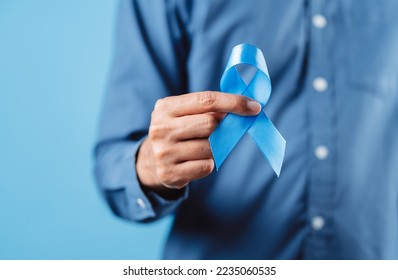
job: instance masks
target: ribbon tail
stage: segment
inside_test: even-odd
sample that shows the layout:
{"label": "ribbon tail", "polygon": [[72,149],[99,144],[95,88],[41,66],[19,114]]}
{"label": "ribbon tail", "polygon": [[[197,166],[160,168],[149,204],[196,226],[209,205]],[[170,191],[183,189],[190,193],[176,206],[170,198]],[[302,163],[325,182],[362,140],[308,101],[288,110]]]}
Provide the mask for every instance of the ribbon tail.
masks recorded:
{"label": "ribbon tail", "polygon": [[267,159],[269,163],[279,178],[285,151],[286,144],[285,140],[276,128],[265,114],[264,112],[261,112],[256,118],[252,125],[248,130],[249,135],[253,138],[257,145],[260,149]]}
{"label": "ribbon tail", "polygon": [[220,170],[219,169],[229,154],[253,123],[257,117],[243,117],[233,114],[227,114],[227,115],[209,137],[210,146],[212,151],[213,156],[216,166],[216,170]]}

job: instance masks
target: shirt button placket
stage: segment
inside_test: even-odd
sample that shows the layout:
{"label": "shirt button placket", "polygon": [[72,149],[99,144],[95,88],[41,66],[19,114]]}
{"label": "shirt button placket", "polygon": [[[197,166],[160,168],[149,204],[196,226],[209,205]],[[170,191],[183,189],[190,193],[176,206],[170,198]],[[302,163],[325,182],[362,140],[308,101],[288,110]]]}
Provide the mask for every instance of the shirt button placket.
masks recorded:
{"label": "shirt button placket", "polygon": [[332,55],[331,49],[333,42],[333,30],[329,16],[332,15],[336,6],[331,2],[320,0],[310,0],[310,21],[311,27],[309,41],[309,45],[308,82],[307,86],[309,94],[310,107],[311,147],[311,156],[313,160],[311,167],[311,177],[308,192],[309,225],[311,229],[306,248],[306,258],[314,259],[323,258],[328,258],[328,254],[331,237],[333,223],[331,219],[332,215],[333,179],[333,158],[332,151],[334,150],[333,143],[333,122],[334,118],[333,103],[334,94],[333,89]]}

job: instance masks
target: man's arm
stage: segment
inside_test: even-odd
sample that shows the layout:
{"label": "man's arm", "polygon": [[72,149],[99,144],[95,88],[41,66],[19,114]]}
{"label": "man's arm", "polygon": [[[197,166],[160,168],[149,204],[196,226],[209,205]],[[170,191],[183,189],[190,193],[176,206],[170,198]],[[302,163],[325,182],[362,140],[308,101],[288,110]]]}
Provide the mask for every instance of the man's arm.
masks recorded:
{"label": "man's arm", "polygon": [[122,1],[118,19],[118,30],[114,61],[100,127],[100,135],[96,150],[96,179],[101,191],[115,214],[124,218],[137,221],[148,221],[159,218],[175,210],[188,194],[188,190],[185,186],[191,181],[206,176],[212,172],[214,165],[209,143],[207,139],[224,113],[230,112],[243,115],[255,115],[261,110],[261,105],[242,96],[216,92],[205,92],[186,94],[178,96],[169,96],[185,92],[185,75],[181,72],[181,63],[185,63],[184,53],[179,45],[180,52],[174,49],[180,42],[173,37],[164,34],[183,33],[165,29],[173,16],[164,12],[174,10],[163,7],[169,1]]}
{"label": "man's arm", "polygon": [[151,112],[157,100],[175,94],[186,92],[186,80],[183,66],[188,50],[186,44],[185,32],[178,29],[180,25],[176,24],[177,20],[177,8],[169,7],[176,1],[139,1],[121,0],[118,9],[114,55],[99,127],[99,134],[95,151],[95,172],[97,183],[101,192],[115,214],[126,219],[138,221],[146,221],[160,217],[173,211],[187,196],[187,189],[174,192],[173,196],[163,197],[149,190],[143,189],[138,181],[135,169],[136,155],[141,143],[146,137],[150,123]]}

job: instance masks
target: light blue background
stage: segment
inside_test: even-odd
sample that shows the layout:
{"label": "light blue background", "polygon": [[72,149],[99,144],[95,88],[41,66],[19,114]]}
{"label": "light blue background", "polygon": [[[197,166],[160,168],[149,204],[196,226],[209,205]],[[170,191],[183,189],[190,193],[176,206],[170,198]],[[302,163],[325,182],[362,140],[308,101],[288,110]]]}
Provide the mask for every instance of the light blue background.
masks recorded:
{"label": "light blue background", "polygon": [[171,219],[148,225],[139,225],[125,222],[114,217],[102,200],[94,184],[92,173],[93,164],[92,150],[95,139],[97,123],[112,53],[112,39],[117,1],[74,0],[65,1],[43,0],[0,0],[0,259],[148,259],[159,258]]}

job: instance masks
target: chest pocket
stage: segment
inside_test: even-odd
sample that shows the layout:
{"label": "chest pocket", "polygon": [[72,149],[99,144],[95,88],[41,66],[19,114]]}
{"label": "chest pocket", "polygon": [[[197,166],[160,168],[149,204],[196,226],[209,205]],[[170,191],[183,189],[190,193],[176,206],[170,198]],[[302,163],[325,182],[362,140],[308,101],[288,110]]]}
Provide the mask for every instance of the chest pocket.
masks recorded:
{"label": "chest pocket", "polygon": [[391,95],[397,96],[398,86],[398,0],[363,0],[359,1],[349,0],[342,0],[344,14],[343,29],[346,46],[347,80],[350,86],[362,92],[386,96]]}

